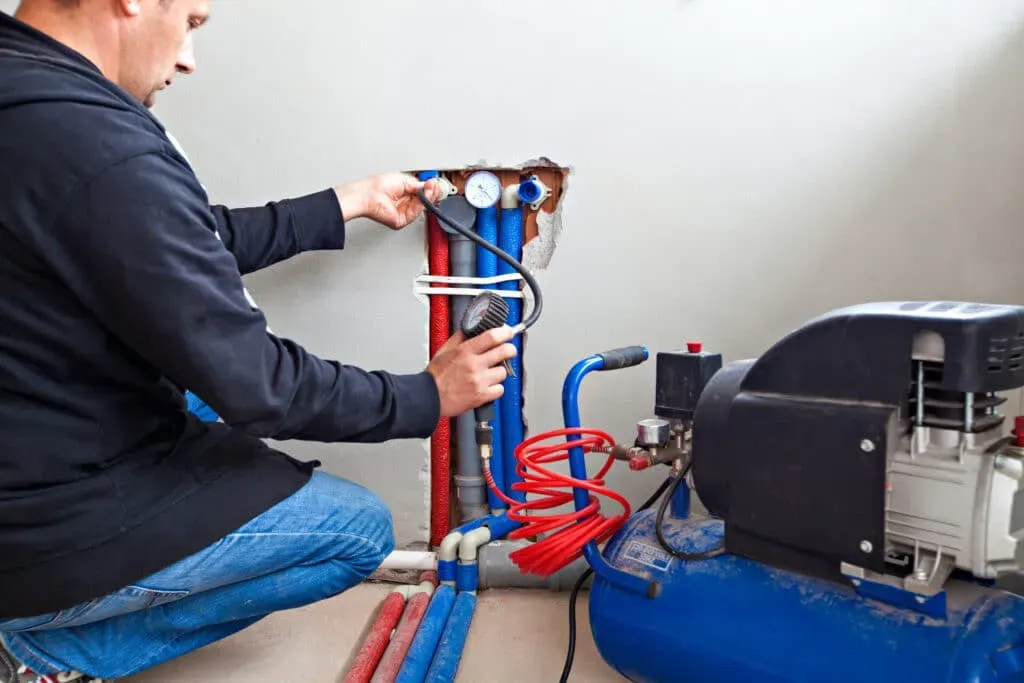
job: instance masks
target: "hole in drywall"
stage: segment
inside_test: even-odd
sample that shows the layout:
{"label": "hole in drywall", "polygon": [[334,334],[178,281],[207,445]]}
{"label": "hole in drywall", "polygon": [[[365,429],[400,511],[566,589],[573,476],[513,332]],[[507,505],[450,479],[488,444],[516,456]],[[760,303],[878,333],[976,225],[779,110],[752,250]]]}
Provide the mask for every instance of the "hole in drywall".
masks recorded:
{"label": "hole in drywall", "polygon": [[[522,263],[532,271],[543,270],[548,266],[554,253],[562,229],[561,210],[563,200],[567,190],[571,168],[560,165],[544,157],[516,165],[491,164],[481,163],[458,168],[438,169],[439,175],[452,183],[460,194],[465,194],[467,180],[479,171],[487,171],[498,177],[502,189],[514,184],[526,183],[523,189],[525,202],[521,203],[523,226]],[[550,194],[539,204],[533,204],[532,195],[540,187],[548,188]],[[533,177],[539,181],[538,185],[528,183]]]}
{"label": "hole in drywall", "polygon": [[[475,207],[476,215],[475,232],[519,260],[532,273],[545,269],[552,259],[562,228],[561,211],[571,170],[544,158],[516,165],[481,164],[434,170]],[[427,273],[421,276],[416,292],[429,301],[430,359],[459,325],[460,314],[476,291],[485,288],[505,292],[509,299],[520,302],[509,323],[516,324],[535,305],[528,287],[494,256],[467,240],[446,237],[439,223],[426,230]],[[438,529],[438,516],[449,515],[449,529],[489,513],[499,499],[488,494],[488,486],[481,475],[479,455],[466,455],[476,450],[472,419],[460,428],[455,419],[431,438],[431,543],[436,546],[443,534]],[[495,442],[501,437],[503,493],[514,498],[511,486],[513,449],[529,435],[525,399],[529,360],[526,334],[520,338],[516,378],[506,383],[506,393],[499,403],[515,399],[508,410],[500,409],[500,429],[495,429]],[[433,468],[447,461],[447,476]],[[437,494],[449,490],[448,497]]]}

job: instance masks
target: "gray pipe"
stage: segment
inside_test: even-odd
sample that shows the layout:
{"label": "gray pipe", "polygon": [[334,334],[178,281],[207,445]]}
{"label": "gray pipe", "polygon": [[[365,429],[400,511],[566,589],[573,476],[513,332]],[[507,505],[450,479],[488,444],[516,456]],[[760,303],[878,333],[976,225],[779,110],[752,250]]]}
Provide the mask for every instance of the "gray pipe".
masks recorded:
{"label": "gray pipe", "polygon": [[[462,521],[467,522],[490,514],[479,449],[476,443],[474,411],[468,411],[455,418],[456,446],[456,459],[455,480]],[[476,246],[474,242],[447,227],[442,222],[442,226],[449,234],[450,273],[455,277],[474,277],[476,273]],[[477,212],[461,195],[454,195],[442,201],[440,208],[467,229],[473,229]],[[466,296],[453,296],[451,322],[453,334],[460,329],[460,323],[464,312],[473,297]],[[462,288],[467,285],[455,285]]]}
{"label": "gray pipe", "polygon": [[[511,553],[530,544],[530,541],[511,541],[503,540],[492,542],[481,548],[478,558],[479,566],[479,585],[481,589],[496,588],[545,588],[555,592],[571,590],[579,578],[590,567],[585,559],[581,558],[547,578],[523,574],[509,557]],[[592,581],[592,577],[585,582],[585,588]]]}

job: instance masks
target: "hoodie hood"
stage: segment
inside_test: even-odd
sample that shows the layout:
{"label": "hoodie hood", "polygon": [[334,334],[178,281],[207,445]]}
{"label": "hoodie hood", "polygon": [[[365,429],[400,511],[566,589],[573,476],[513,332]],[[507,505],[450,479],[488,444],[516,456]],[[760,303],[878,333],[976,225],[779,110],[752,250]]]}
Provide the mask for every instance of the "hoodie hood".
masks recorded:
{"label": "hoodie hood", "polygon": [[50,102],[64,102],[114,109],[138,115],[146,119],[163,134],[164,128],[146,107],[114,82],[104,76],[95,64],[78,52],[29,25],[4,12],[0,12],[0,113],[13,107]]}

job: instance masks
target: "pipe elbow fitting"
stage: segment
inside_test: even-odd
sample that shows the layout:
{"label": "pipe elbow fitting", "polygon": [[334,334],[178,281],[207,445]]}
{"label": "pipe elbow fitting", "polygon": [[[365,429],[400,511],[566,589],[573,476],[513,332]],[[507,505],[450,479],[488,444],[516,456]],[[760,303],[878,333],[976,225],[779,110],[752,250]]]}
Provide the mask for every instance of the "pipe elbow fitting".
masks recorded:
{"label": "pipe elbow fitting", "polygon": [[457,559],[459,546],[463,538],[463,533],[455,531],[446,536],[442,541],[438,551],[438,561],[453,561]]}
{"label": "pipe elbow fitting", "polygon": [[431,170],[418,173],[417,178],[422,182],[427,182],[430,180],[436,180],[440,184],[441,194],[438,198],[438,202],[448,197],[458,193],[457,188],[447,178],[443,176],[436,170]]}
{"label": "pipe elbow fitting", "polygon": [[441,188],[441,196],[437,199],[440,201],[450,196],[456,195],[458,191],[454,184],[445,177],[442,176],[438,178]]}
{"label": "pipe elbow fitting", "polygon": [[487,526],[483,526],[467,533],[462,539],[459,545],[458,555],[460,563],[464,563],[469,564],[477,562],[480,548],[487,544],[491,539],[491,531]]}
{"label": "pipe elbow fitting", "polygon": [[538,210],[543,203],[551,196],[552,190],[543,183],[538,176],[534,175],[529,179],[520,183],[518,187],[518,197],[522,202],[530,205],[533,210]]}
{"label": "pipe elbow fitting", "polygon": [[518,208],[520,204],[520,190],[521,184],[511,184],[504,187],[501,197],[501,208],[505,210],[510,210]]}

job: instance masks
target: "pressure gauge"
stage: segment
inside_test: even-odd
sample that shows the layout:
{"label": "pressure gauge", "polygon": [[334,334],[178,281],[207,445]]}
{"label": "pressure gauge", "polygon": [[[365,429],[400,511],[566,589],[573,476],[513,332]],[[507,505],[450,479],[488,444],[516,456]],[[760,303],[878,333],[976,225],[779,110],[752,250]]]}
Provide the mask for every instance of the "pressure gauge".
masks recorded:
{"label": "pressure gauge", "polygon": [[498,294],[490,290],[485,290],[475,297],[466,308],[461,323],[462,331],[467,338],[473,338],[491,329],[498,328],[506,323],[510,310],[508,303]]}
{"label": "pressure gauge", "polygon": [[494,173],[487,171],[478,171],[470,176],[466,182],[465,195],[470,204],[479,209],[489,208],[497,204],[501,198],[502,190],[500,180]]}

